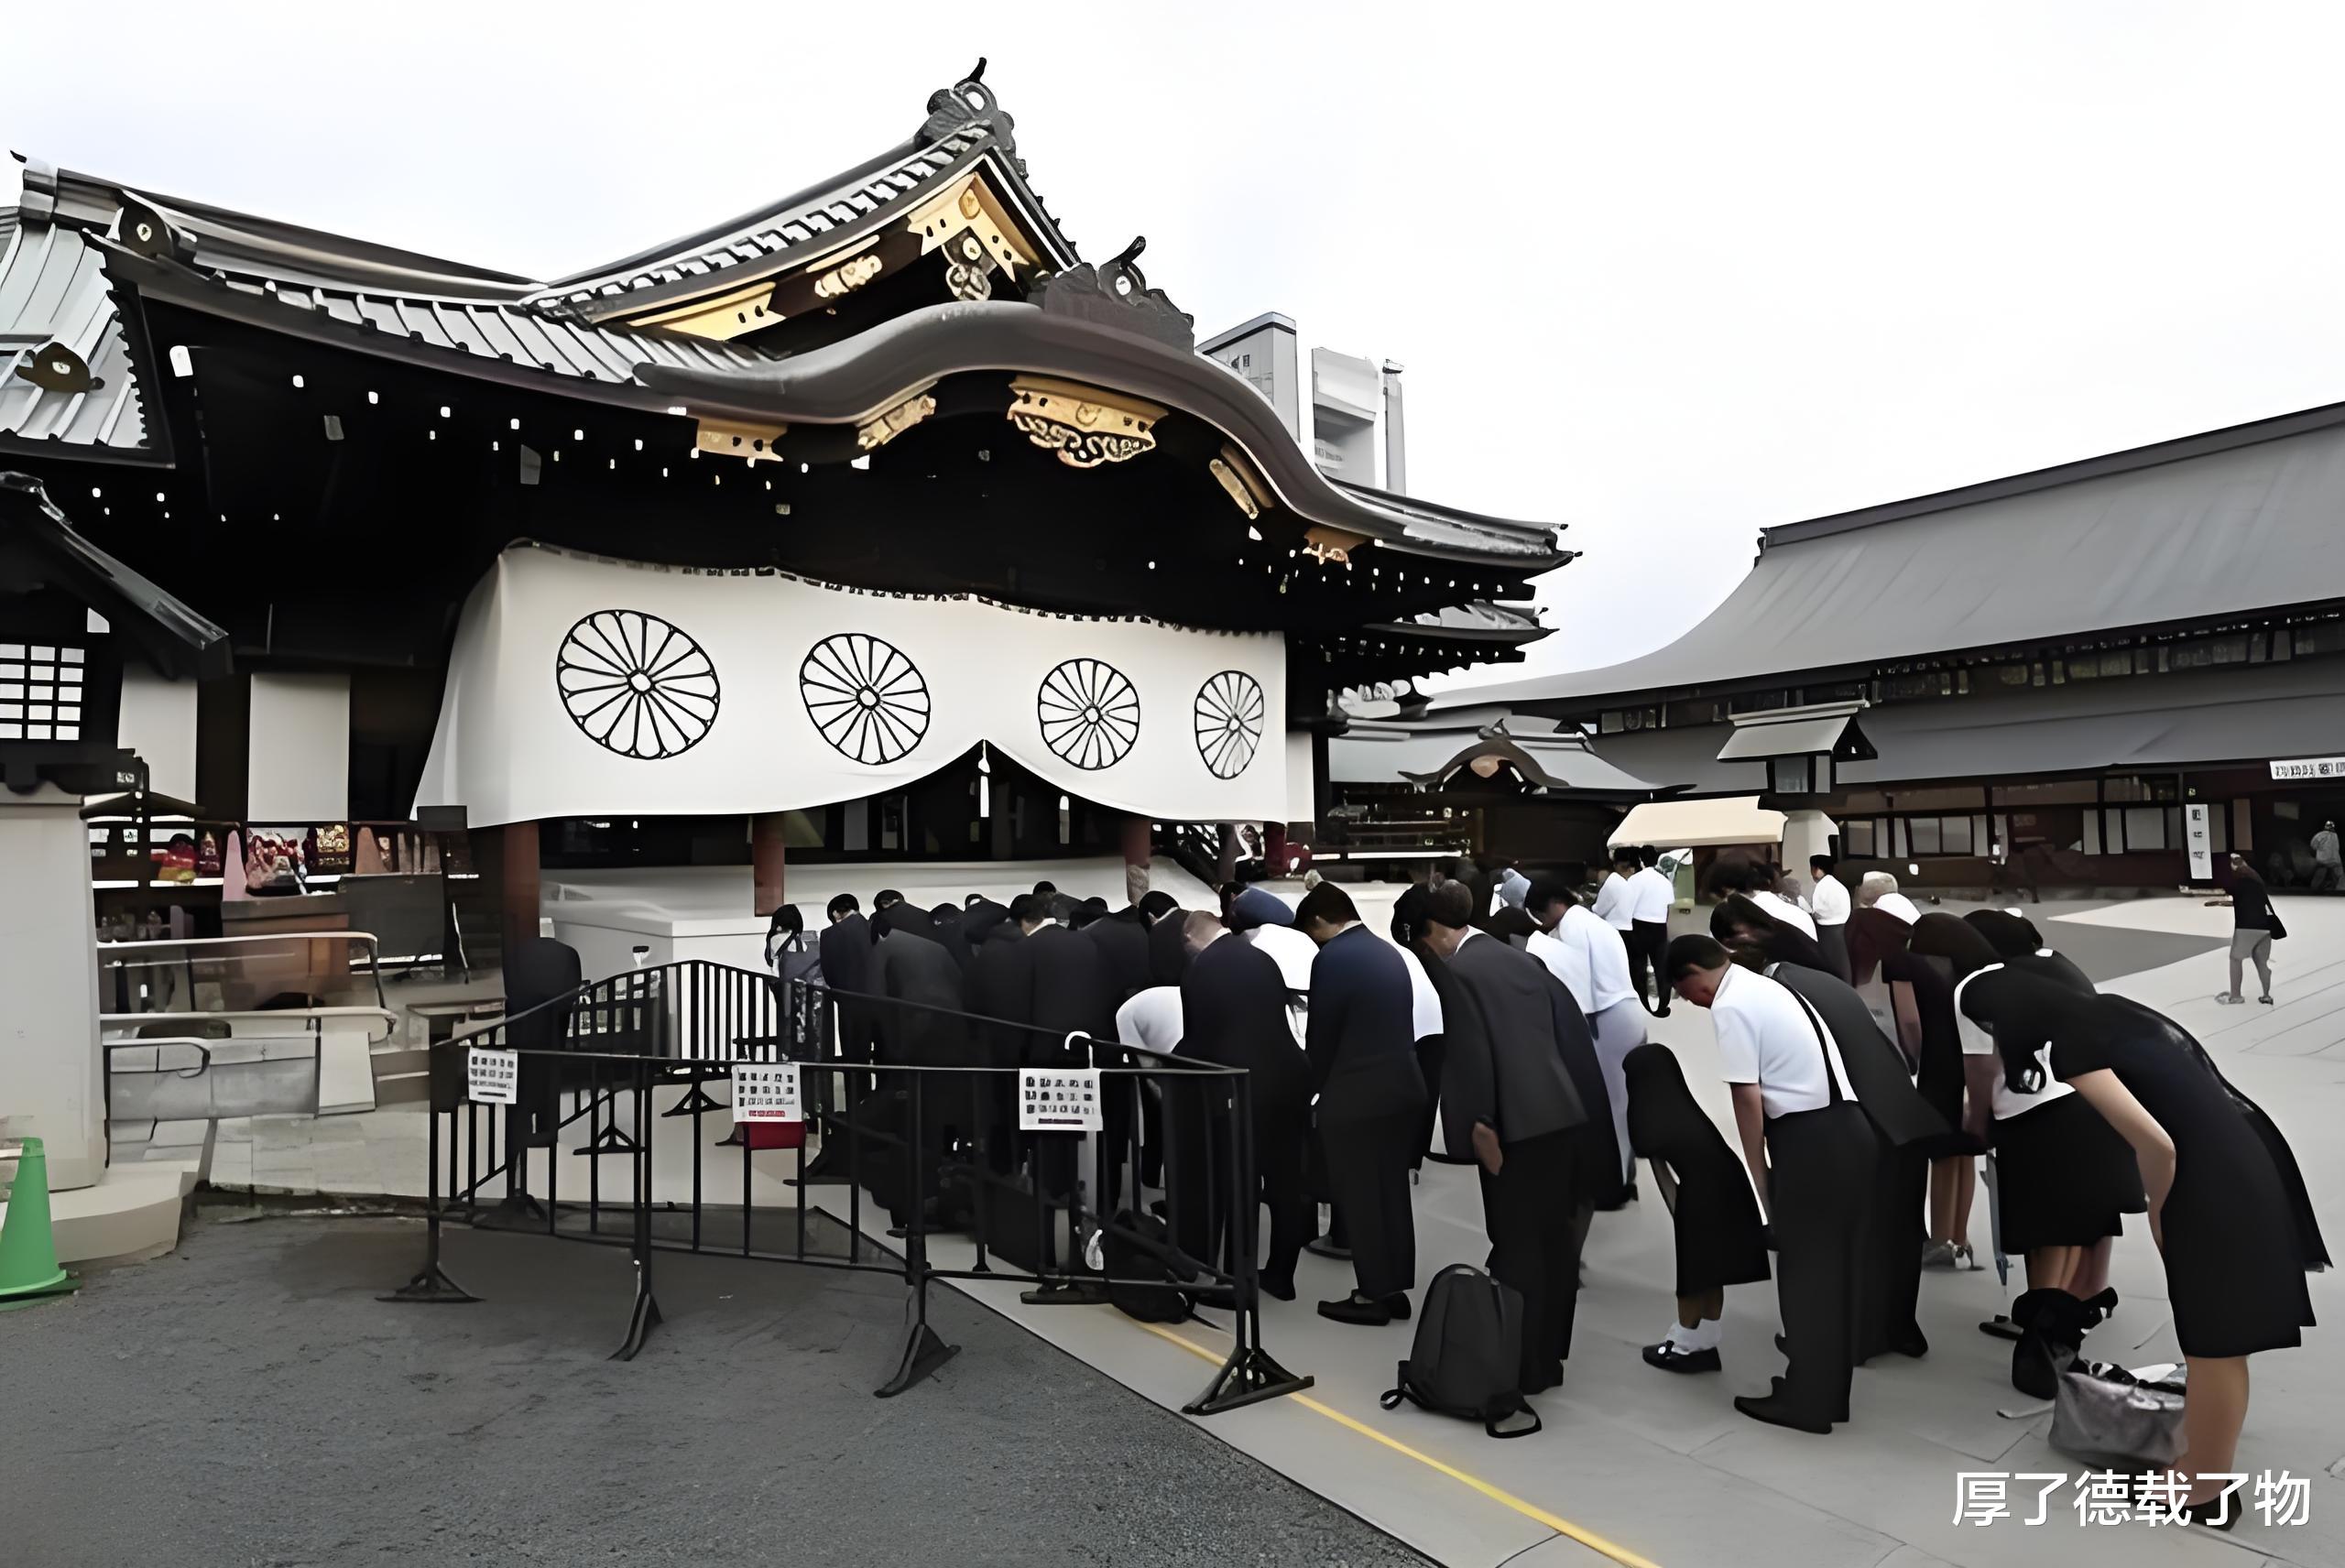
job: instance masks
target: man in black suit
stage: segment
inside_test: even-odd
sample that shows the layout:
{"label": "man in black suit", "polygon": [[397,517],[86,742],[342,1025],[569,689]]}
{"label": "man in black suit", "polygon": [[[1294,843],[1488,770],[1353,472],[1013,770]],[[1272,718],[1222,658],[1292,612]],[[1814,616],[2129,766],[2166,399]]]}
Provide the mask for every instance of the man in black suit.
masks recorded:
{"label": "man in black suit", "polygon": [[[1031,1067],[1078,1067],[1092,1064],[1096,1055],[1080,1042],[1069,1045],[1066,1038],[1077,1032],[1100,1041],[1114,1041],[1116,1005],[1100,950],[1083,934],[1055,923],[1039,899],[1012,904],[1023,937],[1011,950],[1002,1011],[993,1015],[1027,1027],[1018,1032],[1018,1065]],[[1091,1195],[1092,1203],[1111,1211],[1119,1192],[1120,1156],[1130,1127],[1129,1078],[1103,1084],[1109,1161],[1107,1192]],[[1039,1175],[1045,1191],[1054,1198],[1072,1194],[1078,1171],[1079,1139],[1051,1134],[1037,1140]]]}
{"label": "man in black suit", "polygon": [[1599,1062],[1576,1003],[1540,960],[1478,930],[1464,889],[1445,883],[1428,897],[1428,942],[1448,963],[1453,1003],[1445,1004],[1445,1073],[1442,1092],[1445,1139],[1451,1149],[1472,1149],[1480,1163],[1491,1275],[1522,1293],[1525,1321],[1520,1389],[1529,1395],[1559,1385],[1576,1316],[1583,1212],[1615,1203],[1620,1195],[1622,1169]]}
{"label": "man in black suit", "polygon": [[[1862,997],[1835,975],[1799,964],[1767,964],[1761,971],[1809,1003],[1836,1040],[1856,1099],[1876,1134],[1875,1167],[1858,1266],[1862,1299],[1855,1322],[1855,1359],[1860,1365],[1885,1349],[1913,1358],[1925,1355],[1929,1345],[1916,1316],[1923,1250],[1928,1238],[1924,1220],[1930,1160],[1953,1144],[1957,1135],[1907,1076],[1902,1051],[1880,1030]],[[1753,968],[1758,953],[1738,947],[1735,960]]]}
{"label": "man in black suit", "polygon": [[[1020,952],[1027,929],[1041,923],[1040,902],[1032,894],[1017,895],[1006,909],[987,903],[974,906],[965,914],[964,930],[970,942],[973,961],[964,987],[968,1010],[981,1020],[976,1027],[985,1065],[996,1069],[1013,1069],[1022,1064],[1025,1035],[1013,1025],[1025,1005],[1026,980]],[[980,1116],[989,1169],[1006,1175],[1016,1167],[1016,1079],[1008,1072],[987,1073]]]}
{"label": "man in black suit", "polygon": [[[1303,1161],[1310,1131],[1310,1067],[1288,1024],[1286,988],[1276,962],[1247,942],[1232,939],[1222,920],[1201,910],[1183,917],[1192,959],[1180,983],[1183,1037],[1176,1054],[1248,1072],[1251,1097],[1252,1152],[1257,1182],[1271,1216],[1269,1254],[1259,1280],[1263,1291],[1284,1301],[1295,1299],[1294,1269],[1314,1216],[1303,1186]],[[1172,1157],[1183,1248],[1202,1259],[1212,1256],[1189,1245],[1197,1238],[1209,1249],[1223,1216],[1203,1214],[1206,1192],[1194,1162],[1206,1156],[1206,1145],[1186,1137]],[[1226,1091],[1207,1096],[1209,1106],[1227,1105]],[[1227,1080],[1200,1081],[1199,1087],[1218,1088]]]}
{"label": "man in black suit", "polygon": [[827,904],[828,926],[820,938],[819,946],[825,984],[837,999],[836,1037],[840,1057],[850,1062],[870,1062],[876,1025],[868,1009],[845,998],[872,994],[872,936],[854,895],[841,893]]}
{"label": "man in black suit", "polygon": [[[925,913],[900,899],[878,917],[873,979],[879,1017],[880,1061],[887,1066],[926,1069],[974,1065],[976,1048],[963,1013],[964,984],[960,968],[943,945],[925,933]],[[895,1217],[901,1224],[911,1202],[926,1203],[937,1195],[943,1164],[955,1145],[975,1138],[976,1120],[969,1075],[921,1072],[883,1074],[882,1090],[902,1096],[904,1149],[912,1166],[900,1171]],[[916,1145],[911,1138],[914,1120],[921,1130]]]}
{"label": "man in black suit", "polygon": [[1412,988],[1398,950],[1361,925],[1349,896],[1336,883],[1324,882],[1303,896],[1294,923],[1320,947],[1311,971],[1311,1001],[1305,1044],[1328,1184],[1352,1253],[1358,1288],[1348,1298],[1319,1303],[1320,1315],[1343,1323],[1380,1325],[1410,1313],[1406,1292],[1414,1286],[1415,1253],[1409,1169],[1426,1095],[1414,1051]]}
{"label": "man in black suit", "polygon": [[1151,983],[1149,930],[1145,915],[1136,907],[1100,915],[1082,927],[1080,934],[1098,950],[1108,981],[1113,1006],[1118,1007]]}

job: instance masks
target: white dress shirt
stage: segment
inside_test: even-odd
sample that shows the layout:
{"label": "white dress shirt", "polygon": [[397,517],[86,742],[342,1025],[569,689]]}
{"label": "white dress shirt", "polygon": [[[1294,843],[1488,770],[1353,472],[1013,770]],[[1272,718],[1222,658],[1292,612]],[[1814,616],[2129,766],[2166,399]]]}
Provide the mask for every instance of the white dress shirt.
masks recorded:
{"label": "white dress shirt", "polygon": [[1910,925],[1918,920],[1920,910],[1903,892],[1892,892],[1880,897],[1871,907],[1878,909]]}
{"label": "white dress shirt", "polygon": [[1640,870],[1631,881],[1631,890],[1634,897],[1632,913],[1635,921],[1665,924],[1674,899],[1674,881],[1657,868],[1649,866]]}
{"label": "white dress shirt", "polygon": [[1247,940],[1277,962],[1284,984],[1291,992],[1309,990],[1312,965],[1319,951],[1317,944],[1301,931],[1290,926],[1263,925],[1244,933]]}
{"label": "white dress shirt", "polygon": [[1593,912],[1616,930],[1625,931],[1632,926],[1633,896],[1630,889],[1630,880],[1614,872],[1607,875],[1598,889]]}
{"label": "white dress shirt", "polygon": [[1620,932],[1584,906],[1571,906],[1554,932],[1533,935],[1527,946],[1573,994],[1585,1016],[1591,1018],[1618,1003],[1637,996],[1631,981],[1625,943]]}
{"label": "white dress shirt", "polygon": [[1813,941],[1816,935],[1816,921],[1810,914],[1773,892],[1761,890],[1745,895],[1765,913],[1800,931]]}
{"label": "white dress shirt", "polygon": [[1171,1052],[1180,1044],[1183,1031],[1183,1017],[1179,985],[1158,985],[1137,992],[1119,1007],[1116,1016],[1116,1037],[1120,1042],[1162,1052]]}
{"label": "white dress shirt", "polygon": [[1593,994],[1585,947],[1565,942],[1559,934],[1542,931],[1532,934],[1526,941],[1526,950],[1542,964],[1570,991],[1583,1014],[1591,1014]]}
{"label": "white dress shirt", "polygon": [[1382,938],[1398,952],[1410,976],[1412,991],[1412,1039],[1420,1040],[1443,1032],[1444,1020],[1438,994],[1417,954],[1407,947],[1392,942],[1388,934]]}
{"label": "white dress shirt", "polygon": [[1853,1101],[1854,1095],[1829,1027],[1788,988],[1767,976],[1729,965],[1710,1007],[1724,1080],[1730,1083],[1758,1083],[1765,1115],[1770,1118],[1823,1108],[1831,1102],[1826,1062],[1843,1099]]}
{"label": "white dress shirt", "polygon": [[1836,877],[1827,876],[1818,880],[1807,903],[1817,926],[1841,925],[1846,923],[1851,912],[1851,900],[1846,886]]}

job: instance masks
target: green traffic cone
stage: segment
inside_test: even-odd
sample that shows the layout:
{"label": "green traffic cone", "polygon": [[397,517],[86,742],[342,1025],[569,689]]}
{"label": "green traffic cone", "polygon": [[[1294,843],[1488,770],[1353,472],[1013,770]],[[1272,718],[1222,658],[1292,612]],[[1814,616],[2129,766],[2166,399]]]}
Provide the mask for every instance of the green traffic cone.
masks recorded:
{"label": "green traffic cone", "polygon": [[77,1289],[78,1282],[60,1266],[53,1243],[44,1144],[39,1138],[24,1138],[5,1222],[0,1222],[0,1304]]}

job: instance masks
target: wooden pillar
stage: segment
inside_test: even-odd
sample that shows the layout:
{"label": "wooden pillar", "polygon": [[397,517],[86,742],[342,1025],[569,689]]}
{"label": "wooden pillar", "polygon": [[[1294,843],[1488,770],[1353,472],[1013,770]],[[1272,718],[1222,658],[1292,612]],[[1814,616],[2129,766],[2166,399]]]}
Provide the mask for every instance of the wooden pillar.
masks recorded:
{"label": "wooden pillar", "polygon": [[784,812],[768,812],[755,815],[751,822],[751,841],[753,866],[753,915],[769,917],[786,901],[784,892],[785,868]]}
{"label": "wooden pillar", "polygon": [[1121,843],[1125,864],[1125,888],[1128,905],[1137,905],[1149,890],[1151,853],[1152,823],[1147,816],[1127,815],[1121,822]]}
{"label": "wooden pillar", "polygon": [[1215,882],[1216,891],[1235,879],[1239,844],[1238,833],[1233,825],[1225,823],[1220,825]]}
{"label": "wooden pillar", "polygon": [[540,920],[540,824],[534,820],[507,823],[501,830],[502,914],[502,953],[509,958],[526,942],[539,935]]}

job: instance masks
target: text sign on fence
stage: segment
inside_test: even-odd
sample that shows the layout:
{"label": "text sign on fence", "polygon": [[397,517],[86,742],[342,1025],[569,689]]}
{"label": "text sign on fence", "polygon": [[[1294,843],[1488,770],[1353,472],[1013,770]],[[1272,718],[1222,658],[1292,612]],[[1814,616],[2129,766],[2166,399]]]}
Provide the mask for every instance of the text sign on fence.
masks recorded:
{"label": "text sign on fence", "polygon": [[734,1063],[731,1070],[733,1091],[732,1116],[735,1123],[800,1123],[802,1119],[800,1071],[796,1062]]}
{"label": "text sign on fence", "polygon": [[1096,1133],[1104,1130],[1100,1074],[1097,1069],[1020,1070],[1020,1131],[1070,1130]]}
{"label": "text sign on fence", "polygon": [[518,1104],[518,1054],[511,1051],[472,1046],[467,1053],[467,1083],[469,1099],[477,1103],[513,1105]]}

